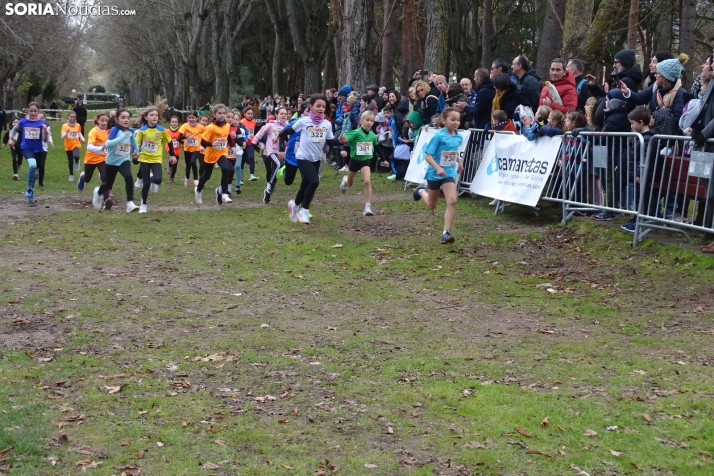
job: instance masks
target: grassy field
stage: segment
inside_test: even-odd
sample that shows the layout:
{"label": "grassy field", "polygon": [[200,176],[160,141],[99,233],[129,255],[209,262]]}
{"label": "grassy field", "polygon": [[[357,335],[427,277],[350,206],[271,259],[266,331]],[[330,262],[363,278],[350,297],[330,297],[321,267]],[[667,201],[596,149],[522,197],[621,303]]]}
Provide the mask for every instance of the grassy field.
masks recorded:
{"label": "grassy field", "polygon": [[444,203],[432,214],[384,176],[374,177],[374,217],[363,217],[359,178],[345,198],[338,193],[340,175],[328,169],[318,190],[310,227],[289,222],[285,205],[297,189],[280,183],[271,205],[261,204],[265,168],[256,164],[257,182],[248,182],[233,204],[194,206],[191,191],[166,183],[150,197],[147,215],[124,214],[123,187],[114,186],[121,201],[113,212],[96,212],[89,203],[96,177],[82,193],[66,179],[63,151],[51,150],[44,189],[36,189],[37,204],[25,203],[23,182],[12,182],[7,148],[0,151],[0,274],[0,472],[15,475],[127,474],[158,475],[714,475],[714,322],[714,261],[674,237],[665,244],[649,240],[633,250],[630,235],[580,219],[561,228],[558,208],[545,208],[540,217],[514,205],[495,218],[486,200],[461,199],[458,204],[453,246],[439,245]]}

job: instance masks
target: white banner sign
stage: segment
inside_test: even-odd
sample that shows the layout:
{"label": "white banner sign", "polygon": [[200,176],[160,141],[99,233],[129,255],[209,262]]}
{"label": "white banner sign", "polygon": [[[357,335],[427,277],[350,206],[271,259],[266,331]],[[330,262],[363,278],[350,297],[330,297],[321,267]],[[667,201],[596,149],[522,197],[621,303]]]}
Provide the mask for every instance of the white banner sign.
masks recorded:
{"label": "white banner sign", "polygon": [[483,155],[483,159],[469,189],[474,193],[499,200],[531,206],[536,205],[557,159],[560,146],[562,142],[562,136],[548,137],[542,137],[532,142],[523,136],[515,135],[495,134]]}
{"label": "white banner sign", "polygon": [[[428,167],[428,163],[425,158],[425,154],[424,149],[435,133],[438,129],[429,128],[428,130],[422,129],[418,136],[417,141],[412,151],[408,168],[405,177],[405,181],[415,183],[426,186],[425,175]],[[463,130],[457,130],[463,139],[461,144],[458,150],[460,158],[463,158],[469,139],[469,131]]]}

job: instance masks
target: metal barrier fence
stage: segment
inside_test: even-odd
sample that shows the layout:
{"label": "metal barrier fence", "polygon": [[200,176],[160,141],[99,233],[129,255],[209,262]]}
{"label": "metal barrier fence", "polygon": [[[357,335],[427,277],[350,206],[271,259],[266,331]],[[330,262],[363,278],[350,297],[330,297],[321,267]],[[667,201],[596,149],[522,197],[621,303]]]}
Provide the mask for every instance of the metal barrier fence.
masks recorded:
{"label": "metal barrier fence", "polygon": [[649,140],[640,181],[641,191],[633,245],[636,246],[649,231],[656,229],[683,234],[687,240],[692,241],[686,230],[714,233],[714,182],[712,175],[714,160],[714,140],[709,139],[703,148],[696,148],[689,137],[656,135]]}
{"label": "metal barrier fence", "polygon": [[[644,163],[645,146],[643,136],[637,133],[591,132],[583,132],[575,136],[568,132],[563,138],[559,162],[555,167],[559,169],[553,175],[547,191],[551,193],[549,199],[555,201],[562,200],[563,206],[562,222],[564,226],[573,215],[589,212],[600,212],[600,217],[607,220],[613,219],[616,214],[637,215],[637,199],[639,195],[636,179],[639,175],[640,166]],[[559,175],[560,183],[556,182]]]}
{"label": "metal barrier fence", "polygon": [[470,194],[470,186],[480,166],[484,153],[488,146],[493,135],[497,133],[514,135],[514,133],[509,131],[494,131],[492,130],[486,131],[482,129],[469,129],[470,133],[469,140],[463,158],[464,167],[459,179],[458,188],[458,195]]}

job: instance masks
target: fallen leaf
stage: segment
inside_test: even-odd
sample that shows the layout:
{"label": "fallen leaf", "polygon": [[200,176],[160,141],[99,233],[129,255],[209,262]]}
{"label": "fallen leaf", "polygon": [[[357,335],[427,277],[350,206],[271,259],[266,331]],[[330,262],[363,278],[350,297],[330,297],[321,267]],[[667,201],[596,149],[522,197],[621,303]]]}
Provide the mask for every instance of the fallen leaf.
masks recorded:
{"label": "fallen leaf", "polygon": [[394,432],[393,427],[389,426],[388,425],[386,432],[386,433],[391,435],[395,433]]}
{"label": "fallen leaf", "polygon": [[378,468],[378,465],[374,464],[366,463],[368,464],[364,464],[364,467],[369,469],[373,469]]}
{"label": "fallen leaf", "polygon": [[590,474],[582,470],[578,467],[573,464],[571,464],[570,468],[576,471],[577,471],[577,476],[590,476]]}
{"label": "fallen leaf", "polygon": [[156,443],[157,447],[163,447],[165,446],[164,443],[160,442],[158,442]]}
{"label": "fallen leaf", "polygon": [[343,246],[343,244],[338,243],[334,245],[330,248],[342,248]]}
{"label": "fallen leaf", "polygon": [[561,425],[557,424],[556,423],[556,427],[562,432],[566,432],[566,431]]}
{"label": "fallen leaf", "polygon": [[471,448],[486,448],[486,445],[482,443],[476,441],[472,441],[465,444],[464,443],[464,447]]}
{"label": "fallen leaf", "polygon": [[121,471],[122,471],[122,475],[131,476],[138,476],[140,473],[140,468],[132,466],[126,466],[128,467],[118,468],[120,472]]}
{"label": "fallen leaf", "polygon": [[615,451],[611,449],[610,450],[610,454],[614,456],[620,456],[624,453],[616,451]]}
{"label": "fallen leaf", "polygon": [[597,432],[594,431],[590,429],[586,429],[584,436],[597,436]]}
{"label": "fallen leaf", "polygon": [[536,438],[536,436],[529,433],[523,428],[519,428],[515,430],[515,431],[523,436],[527,437],[528,438]]}
{"label": "fallen leaf", "polygon": [[205,469],[213,470],[221,468],[219,466],[211,462],[207,462],[202,465],[202,467]]}
{"label": "fallen leaf", "polygon": [[294,407],[292,411],[294,415],[298,416],[299,414],[299,409],[298,407]]}
{"label": "fallen leaf", "polygon": [[555,334],[555,331],[550,329],[540,329],[536,332],[547,334]]}
{"label": "fallen leaf", "polygon": [[549,418],[547,415],[542,421],[540,424],[541,427],[547,427],[549,424]]}
{"label": "fallen leaf", "polygon": [[93,461],[88,459],[84,459],[86,460],[81,460],[76,462],[75,465],[78,466],[84,466],[89,465],[94,462]]}
{"label": "fallen leaf", "polygon": [[654,420],[648,414],[644,413],[643,412],[642,416],[647,422],[651,422]]}
{"label": "fallen leaf", "polygon": [[291,466],[283,464],[281,466],[286,469],[290,470],[296,468],[293,466]]}
{"label": "fallen leaf", "polygon": [[547,453],[541,451],[535,450],[530,450],[525,453],[527,454],[535,454],[545,456],[552,459],[555,459],[555,457]]}
{"label": "fallen leaf", "polygon": [[181,424],[182,427],[185,427],[191,424],[190,420],[184,420],[186,421],[182,421]]}
{"label": "fallen leaf", "polygon": [[112,394],[118,393],[122,389],[122,385],[117,385],[109,386],[105,385],[104,387],[107,392],[107,393]]}
{"label": "fallen leaf", "polygon": [[289,422],[289,419],[285,418],[286,419],[278,419],[278,423],[281,424],[285,424]]}
{"label": "fallen leaf", "polygon": [[129,441],[125,441],[121,443],[121,446],[124,447],[131,445],[131,442]]}
{"label": "fallen leaf", "polygon": [[699,455],[711,458],[712,457],[711,453],[701,450],[703,451],[698,451],[698,453]]}
{"label": "fallen leaf", "polygon": [[94,455],[93,454],[93,453],[87,450],[78,450],[77,452],[80,454],[90,456]]}
{"label": "fallen leaf", "polygon": [[226,446],[227,443],[223,440],[221,439],[217,439],[216,438],[215,443],[221,446]]}

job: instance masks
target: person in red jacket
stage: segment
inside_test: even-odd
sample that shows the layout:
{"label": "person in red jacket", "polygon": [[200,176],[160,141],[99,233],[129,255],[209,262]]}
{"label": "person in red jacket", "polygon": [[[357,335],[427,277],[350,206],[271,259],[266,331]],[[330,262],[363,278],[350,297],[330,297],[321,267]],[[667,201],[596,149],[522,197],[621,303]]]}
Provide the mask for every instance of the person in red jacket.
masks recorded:
{"label": "person in red jacket", "polygon": [[565,114],[569,111],[577,108],[578,98],[577,90],[573,75],[566,70],[566,64],[564,60],[557,58],[551,62],[550,73],[550,81],[555,87],[560,98],[560,104],[554,99],[549,91],[547,86],[543,87],[540,95],[539,106],[548,106]]}

